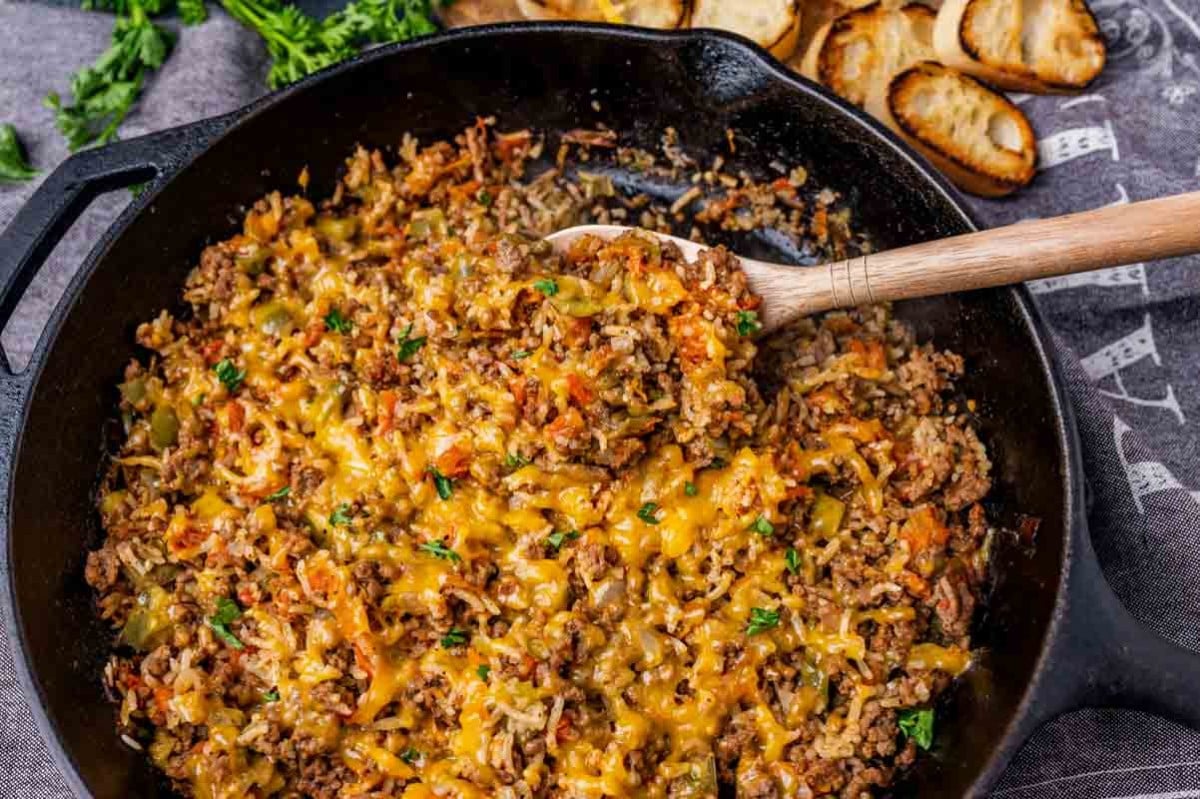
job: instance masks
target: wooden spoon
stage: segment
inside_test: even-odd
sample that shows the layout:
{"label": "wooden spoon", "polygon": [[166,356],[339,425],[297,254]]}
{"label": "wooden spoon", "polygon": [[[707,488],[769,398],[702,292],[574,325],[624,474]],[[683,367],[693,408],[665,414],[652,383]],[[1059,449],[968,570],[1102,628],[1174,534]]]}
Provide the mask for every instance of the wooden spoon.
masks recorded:
{"label": "wooden spoon", "polygon": [[[746,258],[739,259],[753,291],[764,299],[760,314],[764,330],[774,329],[800,316],[874,302],[915,298],[1002,285],[1200,252],[1200,191],[1025,222],[807,268],[764,262]],[[588,233],[608,240],[636,228],[608,225],[584,225],[564,229],[547,237],[557,251],[563,251],[576,239]],[[707,246],[665,234],[650,234],[677,244],[689,261]]]}

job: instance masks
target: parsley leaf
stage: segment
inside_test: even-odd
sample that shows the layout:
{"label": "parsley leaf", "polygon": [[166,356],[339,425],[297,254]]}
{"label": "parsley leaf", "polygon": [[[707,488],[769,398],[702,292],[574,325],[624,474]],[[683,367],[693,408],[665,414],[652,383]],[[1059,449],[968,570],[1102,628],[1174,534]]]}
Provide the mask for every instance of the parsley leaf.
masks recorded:
{"label": "parsley leaf", "polygon": [[934,711],[930,709],[906,709],[899,712],[898,717],[898,725],[901,732],[908,738],[912,740],[921,748],[927,750],[931,748],[934,734]]}
{"label": "parsley leaf", "polygon": [[739,335],[744,337],[752,335],[760,330],[762,326],[756,311],[737,311],[736,328]]}
{"label": "parsley leaf", "polygon": [[491,667],[485,664],[481,664],[476,671],[477,675],[483,680],[485,681],[487,680],[491,670]]}
{"label": "parsley leaf", "polygon": [[684,492],[687,496],[692,497],[697,496],[698,492],[697,486],[692,481],[686,481],[684,487]]}
{"label": "parsley leaf", "polygon": [[235,649],[240,650],[244,648],[244,644],[229,630],[228,625],[242,616],[241,609],[236,602],[226,597],[222,597],[217,600],[217,610],[208,620],[209,625],[216,635],[228,645]]}
{"label": "parsley leaf", "polygon": [[275,702],[279,701],[280,697],[278,689],[272,689],[272,690],[263,694],[263,701],[268,703]]}
{"label": "parsley leaf", "polygon": [[419,549],[439,559],[445,560],[456,563],[462,560],[458,554],[447,546],[444,541],[428,541],[421,544]]}
{"label": "parsley leaf", "polygon": [[659,507],[655,502],[646,502],[637,512],[637,517],[647,524],[656,525],[660,523],[658,518],[655,515]]}
{"label": "parsley leaf", "polygon": [[581,534],[576,530],[558,531],[550,534],[547,538],[547,544],[556,551],[560,550],[565,542],[578,539]]}
{"label": "parsley leaf", "polygon": [[442,637],[440,642],[442,647],[447,649],[466,644],[469,639],[469,632],[460,628],[452,627],[445,636]]}
{"label": "parsley leaf", "polygon": [[149,0],[124,0],[113,4],[118,13],[108,49],[91,65],[72,75],[70,87],[71,100],[68,104],[54,91],[46,96],[45,105],[55,112],[56,126],[65,137],[72,152],[88,145],[108,143],[116,138],[117,130],[141,92],[147,74],[162,65],[174,44],[174,35],[151,21],[149,15],[160,10],[162,3],[153,3]]}
{"label": "parsley leaf", "polygon": [[516,452],[517,453],[507,453],[504,462],[506,467],[514,469],[529,465],[531,462],[520,453]]}
{"label": "parsley leaf", "polygon": [[399,755],[400,759],[407,764],[412,765],[421,758],[421,753],[416,749],[410,746],[403,750]]}
{"label": "parsley leaf", "polygon": [[528,350],[518,350],[511,353],[511,357],[515,360],[521,360],[529,357],[533,353]]}
{"label": "parsley leaf", "polygon": [[795,548],[789,547],[785,554],[785,563],[787,570],[793,574],[798,574],[800,563],[800,557],[798,552]]}
{"label": "parsley leaf", "polygon": [[478,202],[488,208],[492,203],[494,199],[490,193],[484,189],[481,189],[477,194],[477,198]]}
{"label": "parsley leaf", "polygon": [[10,124],[1,124],[0,129],[0,180],[17,181],[29,180],[38,174],[38,171],[32,168],[26,159],[24,151],[17,137],[14,127]]}
{"label": "parsley leaf", "polygon": [[268,82],[272,88],[278,88],[357,54],[363,45],[405,40],[436,32],[437,28],[432,19],[432,0],[355,0],[342,9],[319,21],[307,15],[295,6],[274,0],[221,0],[223,7],[242,24],[256,31],[262,37],[273,60],[268,76]]}
{"label": "parsley leaf", "polygon": [[435,467],[428,467],[427,472],[433,476],[436,490],[439,497],[443,500],[448,500],[452,496],[453,490],[453,480],[443,474]]}
{"label": "parsley leaf", "polygon": [[775,627],[779,624],[780,618],[780,613],[776,610],[770,610],[757,607],[751,608],[750,621],[747,627],[747,635],[756,635],[766,631]]}
{"label": "parsley leaf", "polygon": [[335,306],[324,318],[324,322],[327,330],[344,334],[350,333],[352,328],[352,322],[344,317],[339,310]]}
{"label": "parsley leaf", "polygon": [[424,346],[427,340],[425,336],[414,338],[410,338],[414,326],[410,323],[403,332],[401,337],[398,342],[397,359],[402,362],[408,361],[418,351]]}
{"label": "parsley leaf", "polygon": [[273,502],[281,500],[289,496],[291,487],[286,485],[265,497],[264,501],[269,502]]}
{"label": "parsley leaf", "polygon": [[352,515],[350,511],[350,505],[347,503],[340,503],[329,517],[329,523],[334,526],[349,526],[352,520]]}
{"label": "parsley leaf", "polygon": [[769,536],[773,535],[775,529],[773,525],[765,516],[760,514],[755,520],[747,529],[753,531],[762,536]]}
{"label": "parsley leaf", "polygon": [[557,282],[553,279],[547,278],[538,280],[533,283],[533,287],[547,297],[553,297],[560,291]]}
{"label": "parsley leaf", "polygon": [[246,369],[239,370],[236,366],[230,359],[226,358],[217,363],[214,367],[214,371],[222,384],[224,384],[228,391],[232,393],[242,384],[246,375]]}
{"label": "parsley leaf", "polygon": [[180,19],[184,25],[194,25],[202,23],[207,19],[208,15],[207,9],[203,0],[177,0],[177,8]]}

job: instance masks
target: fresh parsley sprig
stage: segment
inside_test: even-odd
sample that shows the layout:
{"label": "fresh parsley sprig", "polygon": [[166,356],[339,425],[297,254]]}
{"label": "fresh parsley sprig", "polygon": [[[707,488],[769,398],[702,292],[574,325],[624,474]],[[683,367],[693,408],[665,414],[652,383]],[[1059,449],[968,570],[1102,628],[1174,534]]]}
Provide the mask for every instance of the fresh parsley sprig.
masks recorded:
{"label": "fresh parsley sprig", "polygon": [[221,0],[222,6],[238,21],[257,32],[264,40],[273,62],[268,74],[268,83],[273,88],[281,87],[357,54],[362,46],[404,40],[435,32],[432,0],[354,0],[343,9],[318,22],[294,6],[273,0]]}
{"label": "fresh parsley sprig", "polygon": [[17,181],[29,180],[38,174],[37,170],[32,168],[28,162],[15,130],[11,124],[0,124],[0,180]]}
{"label": "fresh parsley sprig", "polygon": [[149,15],[163,9],[161,0],[114,0],[112,5],[118,13],[109,48],[91,65],[74,74],[71,79],[71,102],[65,102],[57,92],[51,92],[46,98],[46,106],[55,111],[56,127],[66,137],[71,151],[90,145],[108,143],[116,138],[117,130],[142,91],[147,74],[163,65],[174,44],[174,35],[151,20]]}

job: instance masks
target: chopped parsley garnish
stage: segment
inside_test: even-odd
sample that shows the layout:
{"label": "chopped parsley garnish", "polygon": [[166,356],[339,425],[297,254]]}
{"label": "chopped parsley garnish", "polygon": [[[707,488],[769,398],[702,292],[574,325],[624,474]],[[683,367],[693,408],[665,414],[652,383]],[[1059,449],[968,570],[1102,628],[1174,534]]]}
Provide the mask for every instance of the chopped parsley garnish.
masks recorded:
{"label": "chopped parsley garnish", "polygon": [[655,515],[659,507],[655,502],[647,502],[641,506],[636,515],[640,519],[647,524],[656,525],[660,523],[658,519]]}
{"label": "chopped parsley garnish", "polygon": [[477,675],[483,680],[485,681],[487,680],[491,670],[491,667],[485,664],[481,664],[476,671]]}
{"label": "chopped parsley garnish", "polygon": [[928,750],[932,746],[934,731],[934,711],[930,709],[906,709],[899,712],[898,717],[898,725],[901,732],[908,738],[914,741],[921,749]]}
{"label": "chopped parsley garnish", "polygon": [[442,647],[448,649],[456,646],[465,645],[469,639],[469,635],[468,631],[456,627],[452,627],[447,634],[442,637],[440,642]]}
{"label": "chopped parsley garnish", "polygon": [[410,746],[403,750],[399,755],[400,759],[405,763],[411,765],[413,764],[421,758],[421,753],[416,749]]}
{"label": "chopped parsley garnish", "polygon": [[273,689],[263,695],[263,701],[268,703],[273,702],[279,701],[280,697],[279,691],[277,689]]}
{"label": "chopped parsley garnish", "polygon": [[462,560],[458,554],[447,546],[443,541],[429,541],[421,544],[419,549],[439,559],[445,560],[456,563]]}
{"label": "chopped parsley garnish", "polygon": [[517,350],[512,353],[511,356],[514,360],[521,360],[529,357],[533,353],[528,350]]}
{"label": "chopped parsley garnish", "polygon": [[337,308],[333,308],[324,318],[325,325],[327,330],[344,334],[349,333],[352,328],[352,324],[350,320],[344,317]]}
{"label": "chopped parsley garnish", "polygon": [[753,531],[763,536],[769,536],[773,535],[775,529],[771,522],[763,515],[759,515],[748,529]]}
{"label": "chopped parsley garnish", "polygon": [[329,523],[334,526],[348,526],[352,520],[352,515],[350,511],[350,505],[347,503],[340,503],[329,517]]}
{"label": "chopped parsley garnish", "polygon": [[800,563],[800,557],[798,552],[795,548],[789,547],[785,554],[785,563],[787,570],[793,574],[798,574]]}
{"label": "chopped parsley garnish", "polygon": [[553,279],[539,279],[533,283],[533,287],[547,297],[553,297],[560,291],[557,282]]}
{"label": "chopped parsley garnish", "polygon": [[286,498],[290,493],[290,486],[286,485],[266,496],[264,499],[267,502],[275,502]]}
{"label": "chopped parsley garnish", "polygon": [[486,207],[490,206],[492,203],[494,198],[487,190],[481,189],[477,194],[477,198],[478,202]]}
{"label": "chopped parsley garnish", "polygon": [[438,496],[443,500],[447,500],[452,496],[453,490],[453,483],[452,479],[444,475],[435,467],[428,467],[427,472],[432,475]]}
{"label": "chopped parsley garnish", "polygon": [[755,607],[751,609],[750,617],[750,621],[746,631],[748,635],[756,635],[766,631],[775,627],[779,624],[780,619],[780,615],[778,611]]}
{"label": "chopped parsley garnish", "polygon": [[703,468],[710,469],[722,469],[727,465],[726,461],[720,457],[715,457]]}
{"label": "chopped parsley garnish", "polygon": [[415,338],[410,338],[414,326],[410,323],[403,332],[398,342],[397,357],[399,361],[405,362],[411,359],[426,343],[428,337],[422,336]]}
{"label": "chopped parsley garnish", "polygon": [[228,625],[242,616],[241,609],[236,602],[226,597],[222,597],[217,600],[217,610],[208,620],[209,626],[217,636],[228,645],[235,649],[240,650],[244,648],[244,644],[229,630]]}
{"label": "chopped parsley garnish", "polygon": [[226,358],[217,363],[214,367],[214,371],[222,384],[226,387],[229,392],[234,392],[242,383],[246,375],[246,370],[238,370],[236,366],[230,359]]}
{"label": "chopped parsley garnish", "polygon": [[684,492],[687,496],[692,497],[697,496],[698,492],[697,486],[692,481],[686,481],[684,487]]}
{"label": "chopped parsley garnish", "polygon": [[504,462],[506,467],[514,469],[529,465],[531,462],[520,453],[507,453]]}
{"label": "chopped parsley garnish", "polygon": [[547,538],[547,544],[556,551],[560,550],[565,542],[578,539],[581,534],[576,530],[558,531],[550,534]]}
{"label": "chopped parsley garnish", "polygon": [[739,335],[744,337],[752,335],[761,330],[762,326],[756,311],[743,311],[737,312],[736,329]]}

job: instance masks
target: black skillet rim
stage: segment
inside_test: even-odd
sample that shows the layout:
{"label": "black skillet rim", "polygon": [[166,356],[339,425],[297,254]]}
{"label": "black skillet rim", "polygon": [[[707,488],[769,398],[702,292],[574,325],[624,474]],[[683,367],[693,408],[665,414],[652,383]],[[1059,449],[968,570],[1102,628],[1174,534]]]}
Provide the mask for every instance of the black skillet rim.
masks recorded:
{"label": "black skillet rim", "polygon": [[[193,126],[205,141],[159,176],[118,217],[88,253],[52,311],[23,372],[8,381],[19,398],[8,464],[0,464],[4,495],[5,574],[7,602],[2,602],[5,627],[10,638],[13,666],[37,729],[71,792],[79,798],[93,796],[81,778],[73,756],[65,748],[55,722],[49,718],[44,690],[30,668],[22,618],[17,609],[15,584],[11,577],[11,526],[13,490],[29,406],[48,354],[88,280],[113,244],[179,173],[250,119],[327,78],[353,71],[361,65],[430,47],[519,33],[587,35],[649,44],[686,38],[717,40],[745,50],[769,78],[853,121],[911,164],[912,169],[941,196],[969,230],[979,229],[957,192],[944,177],[887,128],[861,110],[785,67],[759,46],[742,36],[719,30],[657,31],[599,23],[513,22],[454,29],[412,41],[379,47],[319,72],[223,116],[179,127],[184,136]],[[1046,676],[1052,640],[1064,621],[1065,591],[1075,536],[1083,523],[1081,457],[1077,431],[1059,370],[1047,346],[1048,329],[1024,285],[996,290],[1006,292],[1031,334],[1037,363],[1048,385],[1059,448],[1057,458],[1063,479],[1064,530],[1058,588],[1053,612],[1045,630],[1030,683],[1013,714],[1013,720],[972,785],[991,785],[1023,741],[1019,727]],[[203,132],[207,122],[219,124],[216,134]]]}

